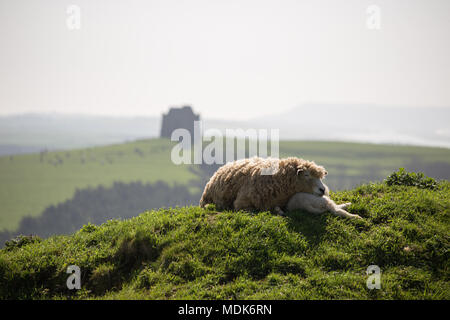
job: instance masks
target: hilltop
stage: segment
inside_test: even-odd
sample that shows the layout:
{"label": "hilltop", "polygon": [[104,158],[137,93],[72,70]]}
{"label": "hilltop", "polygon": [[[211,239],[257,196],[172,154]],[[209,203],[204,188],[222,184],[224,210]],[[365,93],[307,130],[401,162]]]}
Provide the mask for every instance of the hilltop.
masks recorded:
{"label": "hilltop", "polygon": [[[336,202],[353,202],[348,211],[361,215],[364,220],[350,220],[328,214],[314,215],[299,211],[289,213],[287,217],[276,216],[266,212],[252,214],[244,212],[220,212],[193,207],[167,208],[145,212],[129,220],[112,220],[100,225],[88,224],[72,235],[54,236],[44,240],[37,237],[23,237],[10,242],[0,252],[0,299],[284,299],[450,299],[448,252],[450,241],[450,183],[446,181],[437,182],[419,175],[413,175],[400,171],[382,183],[365,184],[354,189],[330,194]],[[70,291],[66,288],[67,268],[70,264],[81,267],[81,291]],[[369,290],[366,286],[366,267],[376,264],[381,268],[381,290]]]}

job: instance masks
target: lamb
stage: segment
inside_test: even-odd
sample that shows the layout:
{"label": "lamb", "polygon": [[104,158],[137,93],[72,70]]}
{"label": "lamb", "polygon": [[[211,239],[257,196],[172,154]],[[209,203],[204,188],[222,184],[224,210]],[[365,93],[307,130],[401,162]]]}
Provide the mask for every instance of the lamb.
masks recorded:
{"label": "lamb", "polygon": [[[243,159],[227,163],[218,169],[206,185],[200,201],[200,206],[204,207],[210,204],[215,204],[218,209],[223,209],[255,211],[270,211],[278,213],[282,213],[281,207],[284,207],[293,195],[300,192],[323,196],[328,188],[321,182],[327,173],[324,167],[318,165],[313,162],[293,157],[283,159],[254,157],[247,159]],[[275,168],[271,174],[267,174],[271,169]]]}
{"label": "lamb", "polygon": [[354,218],[363,219],[358,215],[349,213],[345,209],[352,204],[350,203],[346,203],[338,205],[332,200],[329,197],[327,193],[321,197],[312,194],[306,193],[296,193],[288,202],[286,206],[287,211],[291,211],[297,209],[302,209],[308,212],[318,214],[323,213],[327,211],[339,216],[350,218]]}

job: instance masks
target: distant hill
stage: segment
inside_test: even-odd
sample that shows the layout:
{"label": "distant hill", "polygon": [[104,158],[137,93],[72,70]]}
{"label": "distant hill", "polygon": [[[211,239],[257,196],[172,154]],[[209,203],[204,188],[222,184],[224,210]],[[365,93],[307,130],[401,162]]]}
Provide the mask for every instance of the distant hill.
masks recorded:
{"label": "distant hill", "polygon": [[37,146],[15,145],[0,145],[0,156],[15,155],[32,153],[36,153],[41,151],[42,149],[41,147]]}
{"label": "distant hill", "polygon": [[[335,104],[315,104],[311,103],[298,106],[286,112],[265,116],[257,116],[246,121],[238,119],[230,120],[202,118],[204,129],[216,128],[223,132],[227,129],[279,129],[280,139],[289,140],[340,141],[370,143],[399,144],[443,147],[450,148],[450,130],[448,124],[450,120],[450,108],[418,107],[404,108],[369,105]],[[0,155],[18,154],[25,152],[31,152],[37,148],[51,150],[80,148],[121,143],[134,140],[160,137],[162,118],[142,116],[136,117],[119,117],[55,114],[28,114],[0,117]],[[170,132],[163,132],[166,137],[170,136]]]}
{"label": "distant hill", "polygon": [[146,183],[153,183],[157,181],[163,181],[171,185],[175,183],[186,185],[194,176],[186,166],[177,166],[170,161],[171,142],[165,139],[152,139],[107,146],[60,151],[53,151],[31,154],[0,157],[0,201],[2,205],[0,209],[0,229],[15,229],[24,216],[39,216],[49,205],[56,205],[72,198],[77,190],[100,186],[110,187],[116,182],[129,183],[139,181]]}
{"label": "distant hill", "polygon": [[81,148],[119,143],[145,138],[158,137],[161,125],[159,117],[117,117],[78,115],[67,115],[55,113],[56,114],[28,114],[0,117],[0,154],[10,154],[14,147],[20,153],[21,148],[28,148],[55,150],[61,149],[65,150],[77,148]]}
{"label": "distant hill", "polygon": [[205,128],[218,128],[223,131],[227,128],[254,128],[279,129],[280,139],[285,140],[304,140],[353,142],[429,146],[434,146],[450,148],[450,108],[420,107],[393,107],[370,105],[360,105],[316,104],[303,104],[284,113],[275,113],[269,116],[257,116],[247,121],[229,121],[205,119]]}

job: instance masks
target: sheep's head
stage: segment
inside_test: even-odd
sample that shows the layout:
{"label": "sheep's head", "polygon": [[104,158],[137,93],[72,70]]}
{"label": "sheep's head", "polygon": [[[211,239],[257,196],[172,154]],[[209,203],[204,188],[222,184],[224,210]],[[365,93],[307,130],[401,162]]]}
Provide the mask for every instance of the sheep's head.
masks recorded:
{"label": "sheep's head", "polygon": [[329,190],[327,186],[322,182],[323,178],[327,175],[327,171],[323,167],[315,165],[313,162],[309,165],[297,168],[297,188],[298,188],[297,192],[306,192],[314,194],[318,196],[329,195]]}

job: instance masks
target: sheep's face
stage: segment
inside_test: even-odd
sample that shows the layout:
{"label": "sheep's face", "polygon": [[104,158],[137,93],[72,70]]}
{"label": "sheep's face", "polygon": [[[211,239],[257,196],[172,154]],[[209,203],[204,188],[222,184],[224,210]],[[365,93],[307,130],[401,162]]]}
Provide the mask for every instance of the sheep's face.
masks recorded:
{"label": "sheep's face", "polygon": [[297,186],[299,190],[296,192],[306,192],[314,194],[318,196],[329,195],[329,190],[327,186],[322,182],[322,178],[317,177],[313,175],[307,170],[297,170]]}

